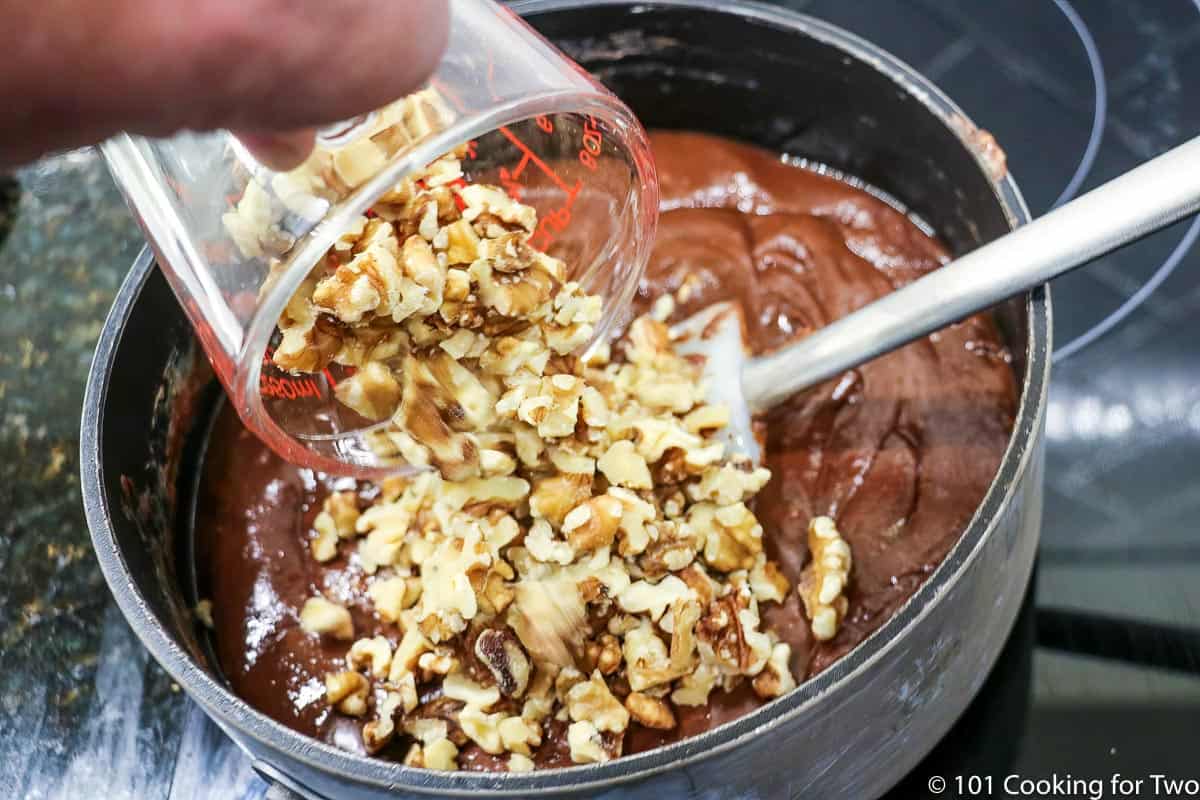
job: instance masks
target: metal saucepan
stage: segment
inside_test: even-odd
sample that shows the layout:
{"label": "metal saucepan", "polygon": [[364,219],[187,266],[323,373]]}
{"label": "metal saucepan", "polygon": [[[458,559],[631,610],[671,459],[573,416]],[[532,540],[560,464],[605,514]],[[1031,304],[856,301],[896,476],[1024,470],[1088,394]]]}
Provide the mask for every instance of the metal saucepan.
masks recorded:
{"label": "metal saucepan", "polygon": [[[856,650],[789,695],[741,719],[680,743],[603,764],[527,774],[436,773],[354,755],[295,733],[259,713],[228,691],[196,632],[185,590],[189,555],[181,493],[194,480],[197,423],[220,394],[205,377],[190,327],[149,255],[143,254],[124,283],[102,333],[87,388],[81,436],[84,500],[98,558],[114,596],[143,643],[186,692],[247,752],[261,772],[307,797],[390,798],[406,793],[520,797],[556,795],[662,797],[878,796],[914,767],[962,713],[991,667],[1017,613],[1031,570],[1041,519],[1044,410],[1050,361],[1050,304],[1047,290],[1039,289],[994,310],[1011,350],[1021,395],[1012,439],[989,492],[957,545],[909,602]],[[899,198],[959,255],[1029,219],[1020,194],[964,115],[930,83],[901,62],[852,35],[808,17],[758,5],[700,0],[545,0],[516,4],[540,30],[613,88],[650,127],[700,129],[803,156],[853,174]]]}

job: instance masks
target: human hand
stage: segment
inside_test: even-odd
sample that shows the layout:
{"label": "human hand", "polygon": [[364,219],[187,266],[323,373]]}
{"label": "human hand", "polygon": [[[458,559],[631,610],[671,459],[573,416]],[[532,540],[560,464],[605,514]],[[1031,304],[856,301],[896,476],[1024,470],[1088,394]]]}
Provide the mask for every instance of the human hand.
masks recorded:
{"label": "human hand", "polygon": [[0,0],[0,13],[6,22],[0,34],[6,58],[0,74],[0,168],[23,163],[50,151],[94,143],[122,130],[160,137],[182,129],[233,129],[261,159],[280,169],[300,164],[311,148],[314,128],[377,108],[416,89],[434,69],[444,50],[448,26],[447,0],[118,0]]}

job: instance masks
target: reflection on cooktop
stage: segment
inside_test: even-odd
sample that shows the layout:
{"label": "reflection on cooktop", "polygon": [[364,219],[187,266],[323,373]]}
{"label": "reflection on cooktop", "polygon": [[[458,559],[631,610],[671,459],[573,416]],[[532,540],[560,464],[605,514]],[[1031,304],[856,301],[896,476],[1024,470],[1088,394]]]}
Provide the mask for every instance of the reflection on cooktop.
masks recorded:
{"label": "reflection on cooktop", "polygon": [[[1200,20],[1196,0],[1009,0],[987,3],[951,3],[933,0],[846,3],[835,0],[802,0],[785,4],[841,25],[892,51],[934,80],[981,126],[991,131],[1008,154],[1008,163],[1035,216],[1181,142],[1200,129],[1200,109],[1187,99],[1197,97],[1195,29]],[[1056,306],[1056,338],[1063,353],[1085,343],[1078,340],[1122,308],[1148,280],[1156,284],[1177,265],[1200,233],[1200,223],[1184,222],[1082,271],[1059,279],[1054,286],[1073,301]]]}

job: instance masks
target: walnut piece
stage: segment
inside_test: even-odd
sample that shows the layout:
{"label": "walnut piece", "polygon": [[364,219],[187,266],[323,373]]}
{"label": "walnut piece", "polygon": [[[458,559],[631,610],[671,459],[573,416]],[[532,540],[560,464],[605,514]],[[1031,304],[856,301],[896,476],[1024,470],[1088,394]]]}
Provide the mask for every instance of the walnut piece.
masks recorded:
{"label": "walnut piece", "polygon": [[350,640],[354,635],[353,623],[350,613],[345,607],[330,601],[320,596],[313,596],[306,601],[300,612],[300,625],[306,632],[330,636],[335,639]]}
{"label": "walnut piece", "polygon": [[359,670],[369,670],[372,676],[379,680],[385,679],[389,672],[392,655],[392,648],[390,643],[384,636],[376,636],[370,639],[360,639],[354,642],[347,654],[347,663],[351,668]]}
{"label": "walnut piece", "polygon": [[566,699],[567,709],[571,719],[576,722],[585,720],[593,724],[597,730],[621,734],[629,725],[629,713],[612,694],[599,671],[595,671],[589,680],[578,683],[567,692]]}
{"label": "walnut piece", "polygon": [[379,616],[387,622],[399,622],[403,611],[413,606],[420,596],[422,583],[419,579],[395,577],[376,579],[368,588],[368,594]]}
{"label": "walnut piece", "polygon": [[335,396],[340,402],[367,419],[373,421],[388,419],[398,407],[401,397],[401,387],[389,368],[376,360],[364,365],[353,375],[339,382],[335,389]]}
{"label": "walnut piece", "polygon": [[767,699],[782,696],[796,687],[796,682],[790,671],[789,661],[791,656],[791,647],[783,642],[774,645],[766,665],[762,671],[753,679],[752,684],[753,689],[760,698]]}
{"label": "walnut piece", "polygon": [[567,473],[546,478],[536,482],[530,497],[530,509],[534,516],[546,519],[554,526],[561,527],[568,513],[590,498],[592,480],[590,476],[573,473]]}
{"label": "walnut piece", "polygon": [[597,467],[611,483],[633,489],[653,489],[653,482],[646,461],[636,450],[633,442],[626,440],[614,442],[597,462]]}
{"label": "walnut piece", "polygon": [[668,704],[663,700],[638,692],[632,692],[625,698],[625,706],[632,718],[644,726],[657,729],[668,730],[676,727],[676,719]]}
{"label": "walnut piece", "polygon": [[423,747],[423,761],[421,765],[428,769],[446,771],[458,770],[457,759],[459,750],[449,739],[443,738]]}
{"label": "walnut piece", "polygon": [[377,753],[389,744],[394,737],[395,731],[394,717],[403,707],[405,701],[401,692],[387,691],[378,705],[378,712],[377,719],[368,722],[363,726],[362,733],[364,745],[369,753]]}
{"label": "walnut piece", "polygon": [[507,697],[519,698],[523,695],[528,685],[532,670],[531,665],[515,634],[508,628],[488,628],[476,638],[474,650],[475,655],[487,668],[495,680],[500,693]]}
{"label": "walnut piece", "polygon": [[615,539],[624,511],[622,504],[616,499],[607,495],[600,495],[576,507],[564,517],[562,527],[572,548],[577,552],[597,549],[609,546]]}
{"label": "walnut piece", "polygon": [[851,552],[847,543],[841,536],[833,520],[825,516],[818,516],[809,523],[808,542],[811,558],[801,575],[799,589],[800,595],[810,620],[813,635],[819,641],[828,641],[835,636],[848,608],[848,601],[845,594],[852,562]]}
{"label": "walnut piece", "polygon": [[334,492],[323,501],[322,510],[314,520],[313,527],[316,534],[310,544],[312,555],[318,562],[326,562],[336,557],[338,540],[353,537],[359,514],[355,492]]}
{"label": "walnut piece", "polygon": [[524,773],[533,771],[535,767],[534,762],[528,757],[519,753],[513,753],[510,757],[507,763],[508,771],[514,773]]}
{"label": "walnut piece", "polygon": [[603,741],[595,725],[588,720],[574,722],[568,726],[568,742],[570,756],[573,762],[579,764],[594,763],[608,761],[611,757],[603,745]]}
{"label": "walnut piece", "polygon": [[327,702],[337,707],[338,711],[349,716],[361,716],[365,713],[367,708],[366,701],[370,686],[368,680],[362,675],[356,671],[348,670],[343,672],[326,674],[325,679]]}

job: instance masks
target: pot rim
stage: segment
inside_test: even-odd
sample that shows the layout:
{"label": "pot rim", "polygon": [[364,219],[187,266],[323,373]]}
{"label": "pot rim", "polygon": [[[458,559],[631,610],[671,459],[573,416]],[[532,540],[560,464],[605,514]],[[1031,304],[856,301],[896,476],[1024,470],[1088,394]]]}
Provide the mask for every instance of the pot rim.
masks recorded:
{"label": "pot rim", "polygon": [[[485,796],[511,796],[596,789],[640,779],[717,755],[797,718],[852,677],[871,668],[893,648],[904,633],[926,616],[958,580],[992,533],[998,512],[1008,505],[1037,448],[1030,446],[1043,421],[1050,366],[1051,308],[1048,286],[1039,287],[1025,295],[1027,319],[1026,362],[1019,405],[1011,436],[995,478],[960,539],[926,581],[882,626],[830,667],[786,695],[742,717],[673,744],[599,764],[517,773],[434,772],[347,752],[294,731],[251,707],[208,674],[167,634],[132,581],[114,535],[101,469],[102,415],[115,354],[132,309],[156,264],[148,248],[142,251],[120,289],[104,325],[90,370],[84,398],[80,447],[84,509],[100,567],[120,609],[144,645],[171,676],[221,725],[317,770],[383,789],[402,788],[431,795],[473,792]],[[1012,228],[1029,221],[1030,215],[1016,183],[1008,173],[997,179],[967,137],[969,117],[931,82],[891,54],[835,26],[797,12],[740,0],[648,0],[645,5],[737,14],[814,38],[876,68],[929,110],[964,144],[989,182]],[[631,0],[517,0],[511,7],[520,14],[573,8],[629,5]]]}

